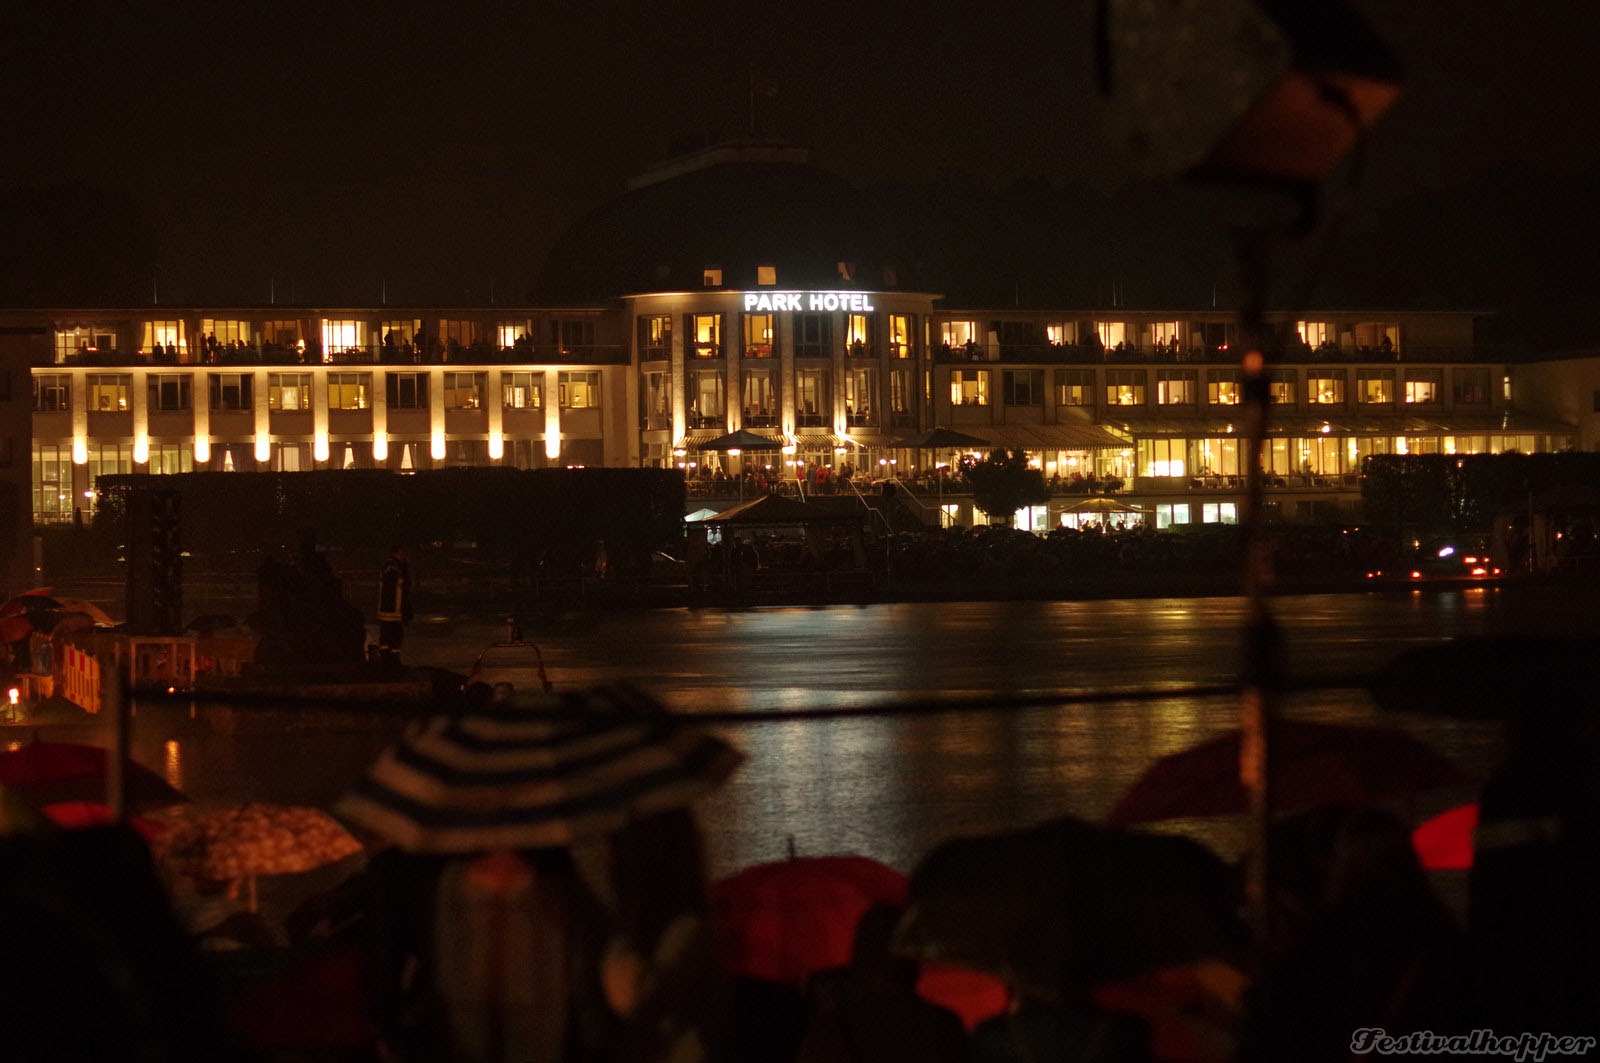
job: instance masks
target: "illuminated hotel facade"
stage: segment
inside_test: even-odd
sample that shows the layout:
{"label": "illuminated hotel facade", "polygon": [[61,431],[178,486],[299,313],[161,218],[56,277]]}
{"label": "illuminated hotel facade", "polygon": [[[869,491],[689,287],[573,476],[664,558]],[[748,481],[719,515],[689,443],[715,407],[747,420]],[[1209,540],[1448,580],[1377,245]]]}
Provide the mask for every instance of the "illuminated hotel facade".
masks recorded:
{"label": "illuminated hotel facade", "polygon": [[[576,279],[560,300],[513,308],[228,306],[0,310],[0,358],[26,367],[32,383],[30,505],[35,524],[62,522],[93,509],[95,477],[113,473],[387,468],[398,472],[460,465],[682,467],[689,476],[742,461],[698,449],[713,437],[742,428],[771,438],[785,449],[761,460],[785,479],[801,464],[853,465],[860,474],[913,480],[943,456],[895,448],[894,441],[937,426],[1026,453],[1058,490],[1058,500],[1018,518],[1032,529],[1058,524],[1087,477],[1115,479],[1163,525],[1234,520],[1244,475],[1236,317],[1226,310],[955,307],[939,295],[902,286],[894,266],[818,237],[807,211],[838,193],[789,148],[720,148],[635,182],[621,208],[587,220],[552,254],[551,270]],[[1269,357],[1272,410],[1265,456],[1270,500],[1287,520],[1352,508],[1361,459],[1371,454],[1548,451],[1571,446],[1577,427],[1534,393],[1513,392],[1514,365],[1476,348],[1472,313],[1350,310],[1274,316]],[[727,211],[728,189],[752,189],[768,204],[777,186],[799,209],[749,225],[715,247],[722,230],[687,206]],[[629,223],[658,240],[621,264],[597,257]],[[954,502],[953,518],[972,521],[971,504]],[[663,221],[678,218],[683,248]]]}

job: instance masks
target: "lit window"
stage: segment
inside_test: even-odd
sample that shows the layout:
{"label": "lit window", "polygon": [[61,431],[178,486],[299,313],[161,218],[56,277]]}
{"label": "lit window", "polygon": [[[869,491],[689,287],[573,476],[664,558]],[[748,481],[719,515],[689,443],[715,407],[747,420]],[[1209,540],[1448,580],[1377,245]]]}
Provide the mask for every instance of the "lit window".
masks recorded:
{"label": "lit window", "polygon": [[1051,345],[1060,346],[1072,345],[1076,343],[1077,337],[1077,329],[1076,322],[1051,322],[1046,325],[1046,338]]}
{"label": "lit window", "polygon": [[1294,370],[1269,370],[1267,384],[1268,402],[1274,404],[1293,405],[1295,401],[1295,389],[1296,379]]}
{"label": "lit window", "polygon": [[692,315],[692,332],[694,348],[694,356],[700,358],[715,358],[721,356],[720,328],[721,315]]}
{"label": "lit window", "polygon": [[671,317],[667,315],[653,315],[639,318],[639,345],[641,349],[641,357],[650,360],[666,358],[670,352],[671,344]]}
{"label": "lit window", "polygon": [[1179,345],[1180,341],[1181,323],[1176,321],[1152,322],[1151,329],[1151,335],[1152,343],[1156,346],[1169,349]]}
{"label": "lit window", "polygon": [[876,387],[876,369],[850,369],[845,375],[845,394],[847,426],[854,427],[876,426],[877,422],[875,403]]}
{"label": "lit window", "polygon": [[486,380],[486,373],[450,372],[444,374],[444,405],[446,409],[479,409],[482,404],[482,394]]}
{"label": "lit window", "polygon": [[63,412],[70,410],[71,377],[60,374],[48,374],[33,377],[32,408],[35,412]]}
{"label": "lit window", "polygon": [[131,376],[124,374],[115,375],[92,375],[87,378],[87,397],[89,410],[99,412],[116,412],[129,410]]}
{"label": "lit window", "polygon": [[1094,374],[1092,370],[1058,370],[1056,374],[1057,406],[1088,406],[1093,404],[1092,391],[1094,383]]}
{"label": "lit window", "polygon": [[268,403],[269,409],[275,411],[302,411],[311,409],[312,397],[312,379],[310,374],[298,373],[269,373]]}
{"label": "lit window", "polygon": [[777,284],[776,275],[776,267],[772,265],[758,265],[757,270],[757,284],[763,286],[770,286]]}
{"label": "lit window", "polygon": [[1331,323],[1301,320],[1296,322],[1297,335],[1300,341],[1313,349],[1320,349],[1334,346],[1334,339],[1335,331]]}
{"label": "lit window", "polygon": [[1207,400],[1210,405],[1238,405],[1242,396],[1238,370],[1212,370],[1208,372]]}
{"label": "lit window", "polygon": [[749,357],[769,357],[774,353],[773,340],[773,314],[746,314],[744,318],[744,356]]}
{"label": "lit window", "polygon": [[208,345],[214,344],[219,347],[240,346],[251,346],[251,328],[248,321],[233,319],[202,319],[200,323],[202,335],[201,339]]}
{"label": "lit window", "polygon": [[872,353],[872,315],[853,313],[845,315],[845,348],[847,355],[854,357],[870,357]]}
{"label": "lit window", "polygon": [[950,392],[952,405],[963,406],[987,406],[989,402],[988,392],[989,370],[952,370],[950,378]]}
{"label": "lit window", "polygon": [[1096,322],[1096,334],[1105,349],[1114,349],[1121,345],[1125,345],[1127,332],[1126,322]]}
{"label": "lit window", "polygon": [[722,276],[723,276],[721,268],[713,267],[704,268],[703,275],[703,287],[708,288],[714,288],[721,287],[723,283]]}
{"label": "lit window", "polygon": [[329,373],[327,378],[328,386],[328,406],[330,410],[363,410],[368,408],[368,392],[370,385],[370,375],[365,373]]}
{"label": "lit window", "polygon": [[498,345],[501,349],[510,349],[518,347],[528,347],[532,346],[533,324],[529,318],[509,321],[503,320],[498,322],[496,329]]}
{"label": "lit window", "polygon": [[140,348],[141,353],[159,353],[168,352],[172,355],[182,354],[186,349],[184,322],[180,320],[166,320],[162,321],[148,321],[144,323]]}
{"label": "lit window", "polygon": [[1410,404],[1427,404],[1438,403],[1441,398],[1441,374],[1439,370],[1409,372],[1405,381],[1405,403]]}
{"label": "lit window", "polygon": [[1341,405],[1345,402],[1344,393],[1345,374],[1341,372],[1326,372],[1309,373],[1307,380],[1307,393],[1308,403],[1315,405]]}
{"label": "lit window", "polygon": [[946,321],[941,324],[941,342],[952,349],[964,347],[970,343],[976,343],[977,329],[976,321]]}
{"label": "lit window", "polygon": [[1195,403],[1197,391],[1197,376],[1193,370],[1181,370],[1177,371],[1159,371],[1157,405],[1191,405]]}
{"label": "lit window", "polygon": [[366,322],[357,320],[333,320],[323,319],[322,324],[322,344],[324,357],[329,357],[339,354],[364,352],[366,342]]}
{"label": "lit window", "polygon": [[912,349],[911,344],[911,333],[908,315],[890,314],[888,320],[889,358],[902,359],[910,357]]}
{"label": "lit window", "polygon": [[599,408],[601,404],[600,381],[601,374],[597,372],[564,372],[559,374],[560,407],[570,409]]}
{"label": "lit window", "polygon": [[1142,405],[1146,402],[1145,389],[1146,373],[1142,370],[1108,370],[1106,374],[1106,406],[1119,406]]}
{"label": "lit window", "polygon": [[689,404],[687,415],[689,428],[717,428],[725,426],[725,382],[723,374],[716,370],[691,370],[687,375],[688,398]]}
{"label": "lit window", "polygon": [[539,409],[542,405],[542,381],[543,375],[530,372],[507,372],[502,374],[503,405],[508,409]]}
{"label": "lit window", "polygon": [[1393,402],[1393,386],[1394,378],[1392,370],[1384,370],[1372,371],[1368,370],[1358,373],[1357,399],[1360,404],[1387,404]]}

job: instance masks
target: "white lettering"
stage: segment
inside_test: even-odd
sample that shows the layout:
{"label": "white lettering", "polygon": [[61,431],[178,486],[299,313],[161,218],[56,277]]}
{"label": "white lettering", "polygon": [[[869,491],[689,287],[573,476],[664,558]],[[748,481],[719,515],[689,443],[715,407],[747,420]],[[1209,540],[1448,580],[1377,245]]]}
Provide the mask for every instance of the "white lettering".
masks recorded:
{"label": "white lettering", "polygon": [[801,309],[801,302],[799,293],[792,293],[787,295],[778,297],[783,301],[783,305],[777,308],[797,312]]}
{"label": "white lettering", "polygon": [[744,310],[748,312],[755,308],[758,301],[761,297],[751,293],[746,293],[744,297]]}
{"label": "white lettering", "polygon": [[770,295],[764,293],[758,298],[757,305],[757,309],[771,311],[773,308],[773,301]]}
{"label": "white lettering", "polygon": [[787,292],[744,293],[744,308],[746,312],[758,311],[799,312],[803,310],[823,311],[876,312],[869,293],[833,292]]}
{"label": "white lettering", "polygon": [[835,311],[840,309],[841,301],[840,296],[834,293],[829,293],[824,296],[824,310]]}
{"label": "white lettering", "polygon": [[808,298],[808,309],[812,311],[817,311],[823,309],[822,296],[813,292]]}

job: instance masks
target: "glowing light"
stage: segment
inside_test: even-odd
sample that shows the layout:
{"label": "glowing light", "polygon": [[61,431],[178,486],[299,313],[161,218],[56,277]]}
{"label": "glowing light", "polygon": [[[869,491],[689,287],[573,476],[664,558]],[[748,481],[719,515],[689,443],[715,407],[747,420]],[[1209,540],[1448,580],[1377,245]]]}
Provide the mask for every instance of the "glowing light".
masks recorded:
{"label": "glowing light", "polygon": [[1331,427],[1328,423],[1324,423],[1321,427],[1320,431],[1324,434],[1327,434],[1331,432]]}
{"label": "glowing light", "polygon": [[797,453],[797,444],[785,444],[781,449],[781,452],[786,455],[792,455]]}
{"label": "glowing light", "polygon": [[497,433],[489,435],[488,444],[488,455],[490,460],[497,461],[503,459],[504,449],[504,437]]}
{"label": "glowing light", "polygon": [[181,757],[179,743],[175,740],[168,740],[165,744],[165,774],[167,783],[175,789],[182,789],[183,783]]}
{"label": "glowing light", "polygon": [[72,460],[74,464],[81,465],[86,464],[88,460],[86,439],[81,436],[75,436],[73,440],[72,455]]}
{"label": "glowing light", "polygon": [[262,462],[268,461],[271,456],[270,438],[266,432],[259,432],[256,434],[254,451],[256,460]]}
{"label": "glowing light", "polygon": [[383,434],[376,434],[372,443],[374,460],[379,462],[386,461],[388,457],[388,443],[387,436]]}
{"label": "glowing light", "polygon": [[742,452],[739,448],[729,448],[726,453],[731,457],[740,456]]}
{"label": "glowing light", "polygon": [[1454,554],[1454,546],[1446,545],[1439,548],[1437,555],[1438,557],[1443,558],[1451,556]]}
{"label": "glowing light", "polygon": [[430,455],[434,461],[443,460],[446,454],[446,447],[443,429],[437,428],[432,433],[430,443]]}
{"label": "glowing light", "polygon": [[196,436],[194,443],[194,458],[196,463],[204,464],[210,461],[210,441],[208,436]]}
{"label": "glowing light", "polygon": [[141,434],[135,437],[133,448],[133,460],[135,464],[147,464],[149,457],[149,444],[147,435]]}
{"label": "glowing light", "polygon": [[847,453],[847,448],[843,446],[836,446],[834,449],[834,453],[837,455],[842,455]]}
{"label": "glowing light", "polygon": [[547,431],[545,441],[545,453],[548,459],[553,459],[558,458],[560,454],[560,439],[559,434],[552,434]]}
{"label": "glowing light", "polygon": [[[1252,350],[1246,353],[1243,359],[1243,366],[1246,371],[1253,374],[1261,372],[1264,365],[1264,360],[1261,352]],[[1226,345],[1219,349],[1226,350]]]}
{"label": "glowing light", "polygon": [[325,432],[318,432],[314,438],[313,449],[314,459],[319,462],[324,462],[328,460],[330,455],[329,439]]}

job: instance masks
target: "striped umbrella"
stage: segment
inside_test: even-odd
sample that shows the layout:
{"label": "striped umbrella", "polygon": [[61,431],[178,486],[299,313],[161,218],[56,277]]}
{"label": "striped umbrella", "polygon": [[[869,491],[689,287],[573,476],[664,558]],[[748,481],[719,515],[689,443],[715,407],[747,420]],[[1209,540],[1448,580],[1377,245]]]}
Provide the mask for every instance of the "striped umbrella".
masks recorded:
{"label": "striped umbrella", "polygon": [[344,819],[410,852],[442,854],[560,846],[606,834],[635,819],[682,807],[720,785],[743,757],[720,739],[686,726],[652,698],[628,687],[612,686],[487,706],[456,716],[427,719],[387,750],[334,808]]}

